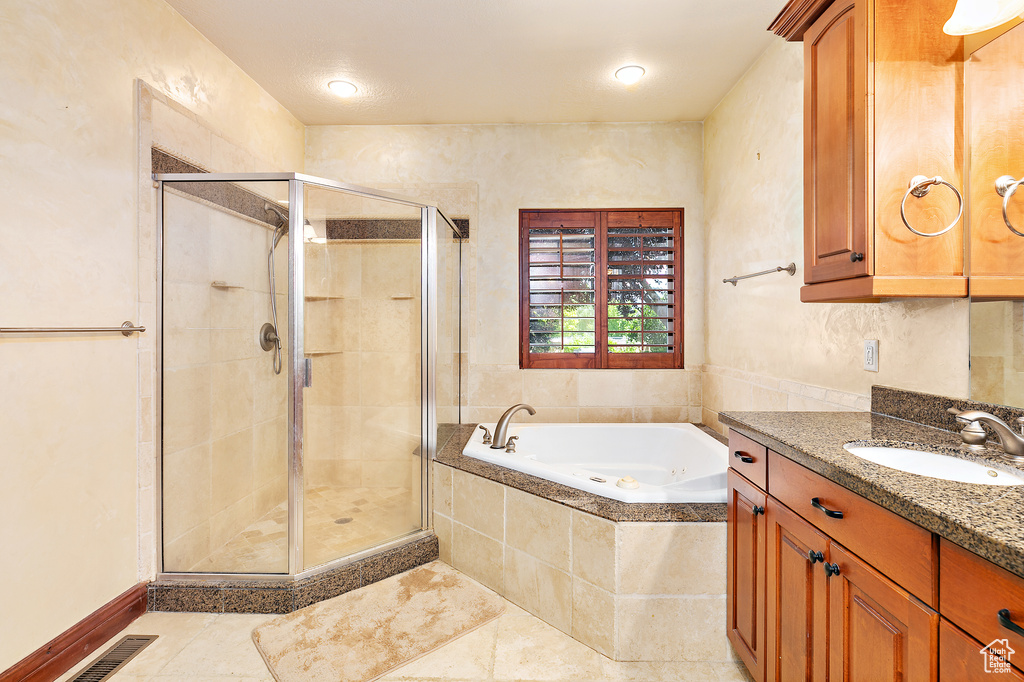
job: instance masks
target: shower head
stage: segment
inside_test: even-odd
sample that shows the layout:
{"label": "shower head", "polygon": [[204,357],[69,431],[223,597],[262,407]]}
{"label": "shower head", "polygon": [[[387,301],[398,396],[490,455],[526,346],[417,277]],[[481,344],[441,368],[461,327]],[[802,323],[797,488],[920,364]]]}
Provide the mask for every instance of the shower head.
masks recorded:
{"label": "shower head", "polygon": [[279,221],[276,227],[281,228],[282,226],[287,230],[288,219],[282,211],[274,205],[268,202],[265,202],[265,212],[275,214]]}

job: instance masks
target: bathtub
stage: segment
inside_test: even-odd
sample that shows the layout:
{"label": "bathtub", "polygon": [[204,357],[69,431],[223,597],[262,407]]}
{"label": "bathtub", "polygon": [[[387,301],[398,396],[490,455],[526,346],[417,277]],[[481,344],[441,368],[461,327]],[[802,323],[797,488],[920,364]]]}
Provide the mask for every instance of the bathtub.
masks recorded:
{"label": "bathtub", "polygon": [[[566,423],[540,424],[520,423],[508,426],[508,436],[518,436],[516,453],[508,454],[502,449],[493,449],[483,443],[483,431],[478,429],[463,450],[464,455],[602,496],[625,502],[660,503],[726,503],[726,470],[728,466],[728,447],[692,424],[588,424]],[[639,485],[633,489],[617,485],[625,477],[632,477]]]}

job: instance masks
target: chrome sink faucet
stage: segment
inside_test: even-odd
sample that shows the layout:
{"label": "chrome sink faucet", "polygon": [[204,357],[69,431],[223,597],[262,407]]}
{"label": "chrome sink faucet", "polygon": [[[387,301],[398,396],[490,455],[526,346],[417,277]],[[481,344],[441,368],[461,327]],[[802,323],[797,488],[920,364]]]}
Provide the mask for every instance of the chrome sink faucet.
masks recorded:
{"label": "chrome sink faucet", "polygon": [[[492,444],[490,446],[491,449],[505,449],[507,445],[506,440],[507,429],[512,416],[518,411],[524,409],[528,411],[530,415],[535,415],[536,411],[532,406],[525,404],[517,404],[506,410],[496,423]],[[512,451],[514,453],[514,443]]]}
{"label": "chrome sink faucet", "polygon": [[962,440],[970,446],[984,445],[985,439],[984,431],[978,426],[979,422],[988,426],[995,432],[997,439],[1006,455],[1016,460],[1024,460],[1024,418],[1019,418],[1018,421],[1023,429],[1021,434],[1016,433],[1004,422],[994,415],[980,410],[971,410],[960,412],[953,408],[949,408],[948,412],[956,416],[958,422],[969,424],[961,432]]}

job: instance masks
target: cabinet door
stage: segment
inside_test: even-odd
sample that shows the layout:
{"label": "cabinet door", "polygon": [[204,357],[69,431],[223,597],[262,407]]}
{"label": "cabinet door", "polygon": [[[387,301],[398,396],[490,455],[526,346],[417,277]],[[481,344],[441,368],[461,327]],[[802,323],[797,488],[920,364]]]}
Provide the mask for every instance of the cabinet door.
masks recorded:
{"label": "cabinet door", "polygon": [[830,682],[933,682],[937,673],[938,631],[938,614],[834,542],[830,548],[831,565],[838,567],[839,573],[829,578],[829,678]]}
{"label": "cabinet door", "polygon": [[825,682],[827,667],[827,583],[823,565],[829,558],[829,539],[811,525],[773,498],[769,497],[766,516],[768,556],[767,561],[767,650],[772,656],[766,659],[766,681],[771,682],[787,682],[793,680]]}
{"label": "cabinet door", "polygon": [[805,158],[804,162],[805,236],[805,282],[809,284],[871,274],[872,257],[869,230],[867,183],[867,75],[867,37],[865,0],[838,0],[804,34],[805,84]]}
{"label": "cabinet door", "polygon": [[[1019,87],[1008,87],[1009,83],[1021,83],[1024,78],[1024,62],[1019,58],[1024,51],[1024,25],[1019,25],[973,53],[967,62],[970,148],[970,269],[972,297],[1024,297],[1024,279],[1020,265],[1024,260],[1024,238],[1012,232],[1003,217],[1003,197],[996,192],[996,180],[1006,174],[1018,181],[1024,174],[1024,129],[1018,124],[1007,124],[1024,120],[1024,91]],[[1008,222],[1019,232],[1024,233],[1024,186],[1013,192],[1006,205]]]}
{"label": "cabinet door", "polygon": [[755,682],[764,682],[765,626],[765,516],[766,494],[730,469],[728,473],[727,542],[727,636],[738,656],[744,663]]}
{"label": "cabinet door", "polygon": [[991,682],[994,678],[1004,682],[1024,682],[1024,675],[1012,665],[1014,655],[1007,652],[1013,650],[1005,640],[994,640],[991,647],[978,641],[944,619],[940,623],[940,680],[960,682]]}

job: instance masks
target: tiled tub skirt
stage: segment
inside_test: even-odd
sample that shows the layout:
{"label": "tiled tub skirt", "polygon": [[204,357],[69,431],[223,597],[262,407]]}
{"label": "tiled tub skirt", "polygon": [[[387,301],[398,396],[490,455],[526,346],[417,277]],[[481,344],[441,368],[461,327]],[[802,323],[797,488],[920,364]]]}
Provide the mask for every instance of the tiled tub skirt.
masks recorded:
{"label": "tiled tub skirt", "polygon": [[715,521],[616,521],[583,511],[533,493],[435,461],[433,467],[434,532],[438,535],[440,558],[577,640],[618,661],[735,661],[726,637],[726,526],[723,513]]}

